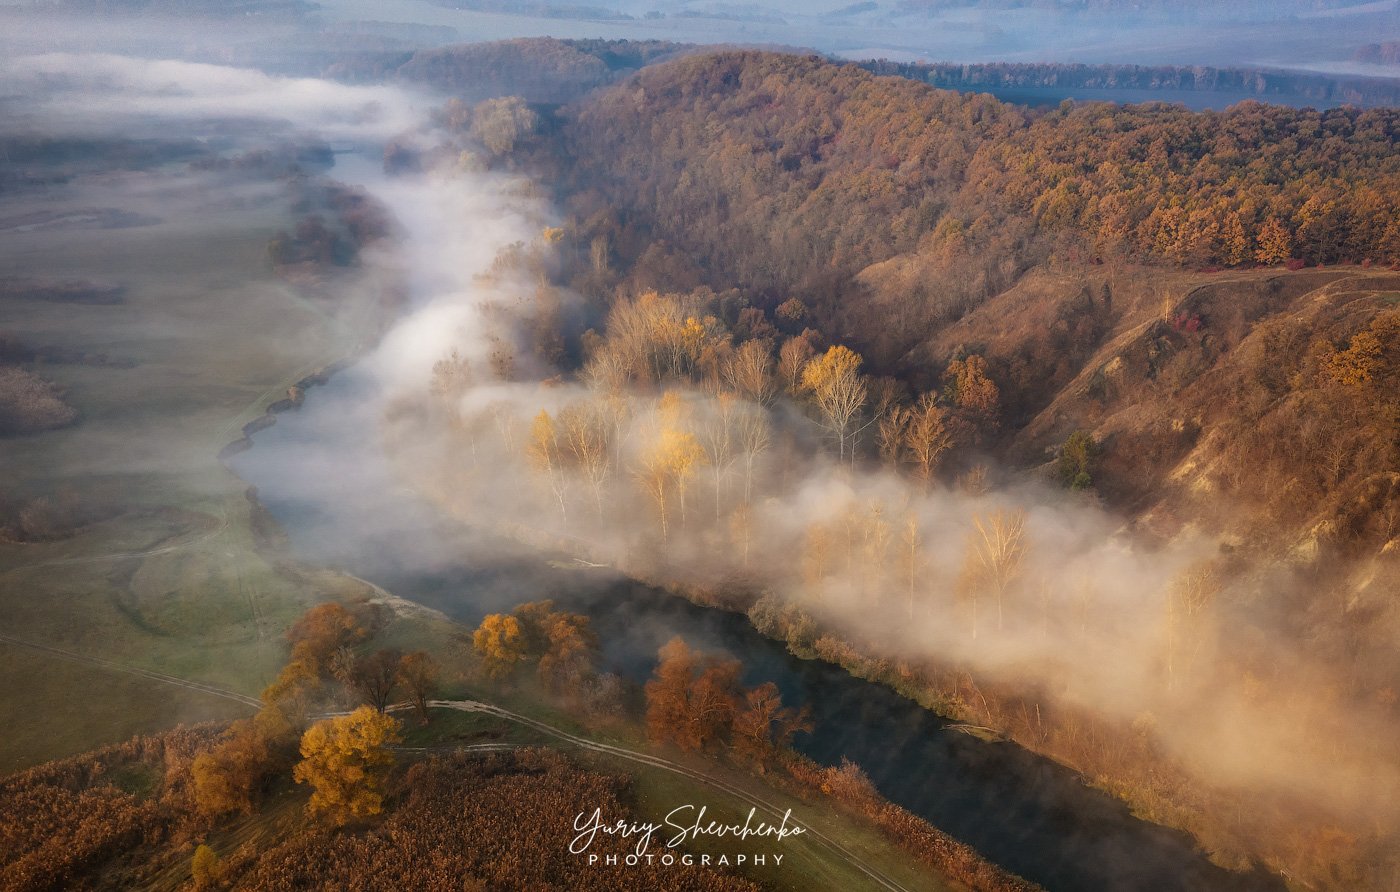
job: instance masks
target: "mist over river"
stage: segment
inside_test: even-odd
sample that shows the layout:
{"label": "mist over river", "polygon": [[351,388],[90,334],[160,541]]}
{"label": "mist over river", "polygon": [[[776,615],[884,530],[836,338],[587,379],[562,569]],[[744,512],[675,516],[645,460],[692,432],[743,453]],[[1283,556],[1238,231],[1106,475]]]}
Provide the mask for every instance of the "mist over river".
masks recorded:
{"label": "mist over river", "polygon": [[[257,489],[259,499],[284,528],[294,555],[304,562],[349,572],[473,627],[484,614],[547,598],[590,617],[601,643],[603,668],[640,683],[652,673],[658,647],[676,634],[701,650],[722,651],[744,662],[746,685],[773,681],[787,704],[809,706],[815,730],[796,739],[797,750],[825,764],[848,758],[860,765],[883,795],[979,850],[992,861],[1051,890],[1147,890],[1282,889],[1284,885],[1262,871],[1246,878],[1214,866],[1184,834],[1136,819],[1121,802],[1088,787],[1073,772],[1008,742],[988,742],[962,732],[910,700],[823,662],[800,660],[753,629],[745,616],[702,607],[602,569],[569,568],[565,557],[535,553],[447,518],[397,478],[376,429],[388,395],[381,356],[371,356],[308,392],[304,404],[254,436],[254,448],[229,459],[234,471]],[[379,193],[404,224],[412,298],[420,302],[435,284],[412,265],[412,235],[426,224],[403,218],[414,209],[401,195],[416,184],[384,179],[363,157],[341,157],[335,175]]]}

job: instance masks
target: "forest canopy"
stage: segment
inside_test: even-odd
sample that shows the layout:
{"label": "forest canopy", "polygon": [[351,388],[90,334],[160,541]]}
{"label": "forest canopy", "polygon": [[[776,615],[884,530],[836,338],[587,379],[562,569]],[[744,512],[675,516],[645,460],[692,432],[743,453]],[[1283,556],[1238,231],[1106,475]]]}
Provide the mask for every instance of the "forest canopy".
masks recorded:
{"label": "forest canopy", "polygon": [[698,265],[753,289],[788,292],[910,252],[935,250],[1029,261],[1052,251],[1188,267],[1400,261],[1400,157],[1394,152],[1400,113],[1392,109],[1296,109],[1246,101],[1222,112],[1195,112],[1173,105],[1064,104],[1049,112],[1005,104],[987,96],[947,92],[811,57],[731,51],[644,68],[629,84],[596,95],[570,110],[564,131],[573,194],[596,195],[597,207],[628,208],[659,237],[694,253]]}

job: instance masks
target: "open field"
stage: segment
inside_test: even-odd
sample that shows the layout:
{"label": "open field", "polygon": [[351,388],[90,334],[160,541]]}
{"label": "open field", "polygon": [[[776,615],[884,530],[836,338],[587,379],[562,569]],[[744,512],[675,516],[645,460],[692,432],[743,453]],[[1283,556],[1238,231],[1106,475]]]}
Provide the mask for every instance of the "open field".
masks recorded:
{"label": "open field", "polygon": [[[123,228],[70,228],[61,233],[7,230],[0,244],[0,277],[85,280],[124,286],[120,303],[88,304],[12,295],[0,298],[0,328],[30,345],[108,354],[109,365],[43,363],[37,371],[63,387],[80,420],[68,428],[2,439],[5,495],[24,500],[68,491],[99,520],[58,541],[0,544],[0,633],[256,694],[284,658],[278,633],[312,595],[256,554],[245,485],[219,464],[218,451],[295,381],[358,348],[374,307],[373,296],[351,290],[335,300],[309,300],[273,275],[266,258],[267,238],[292,220],[286,197],[275,181],[223,189],[239,198],[209,207],[206,180],[171,171],[96,178],[7,201],[7,214],[111,204],[160,222]],[[0,644],[0,719],[13,731],[0,739],[0,770],[6,771],[182,721],[224,717],[243,711],[234,703]],[[90,695],[79,708],[59,705],[58,693],[77,691]]]}

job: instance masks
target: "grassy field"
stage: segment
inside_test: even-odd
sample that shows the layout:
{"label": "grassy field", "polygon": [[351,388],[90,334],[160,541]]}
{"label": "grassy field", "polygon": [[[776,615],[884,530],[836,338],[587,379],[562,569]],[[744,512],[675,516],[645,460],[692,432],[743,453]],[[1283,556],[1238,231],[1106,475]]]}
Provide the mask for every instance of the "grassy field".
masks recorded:
{"label": "grassy field", "polygon": [[[0,242],[0,276],[93,280],[126,286],[123,302],[100,306],[17,297],[0,298],[0,327],[31,345],[106,354],[119,365],[45,364],[37,371],[61,385],[81,418],[70,428],[0,440],[6,493],[27,499],[68,489],[106,518],[59,542],[0,544],[0,634],[256,694],[284,657],[278,633],[314,593],[281,575],[255,552],[244,484],[217,462],[218,451],[292,383],[312,371],[357,349],[373,315],[373,296],[350,289],[334,301],[306,298],[273,275],[266,258],[267,238],[292,220],[279,184],[240,185],[238,201],[208,207],[204,182],[171,171],[70,186],[6,203],[9,213],[114,205],[161,221],[131,228],[4,232]],[[12,732],[0,738],[0,773],[173,723],[242,713],[238,704],[0,643],[0,719]]]}

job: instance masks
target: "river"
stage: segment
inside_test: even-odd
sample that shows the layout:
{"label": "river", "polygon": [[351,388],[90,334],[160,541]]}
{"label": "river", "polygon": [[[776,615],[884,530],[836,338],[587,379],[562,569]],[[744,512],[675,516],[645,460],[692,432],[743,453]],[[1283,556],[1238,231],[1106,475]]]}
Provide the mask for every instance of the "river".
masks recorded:
{"label": "river", "polygon": [[1076,774],[1013,743],[985,741],[949,728],[947,722],[883,686],[854,678],[835,666],[793,657],[783,645],[759,635],[743,616],[694,605],[681,598],[598,570],[566,569],[519,547],[471,532],[445,518],[395,478],[364,414],[377,403],[376,378],[354,365],[308,393],[305,404],[254,436],[255,447],[232,458],[233,470],[258,488],[260,499],[286,530],[294,554],[303,561],[348,571],[472,626],[487,613],[545,597],[589,616],[602,642],[604,667],[639,682],[650,674],[658,646],[677,633],[701,649],[723,651],[744,661],[746,684],[774,681],[789,705],[805,705],[812,710],[814,731],[796,739],[797,750],[825,764],[848,758],[862,766],[882,794],[978,850],[991,860],[1054,891],[1284,889],[1282,883],[1261,870],[1247,876],[1217,868],[1181,833],[1137,819],[1116,799],[1086,786]]}

